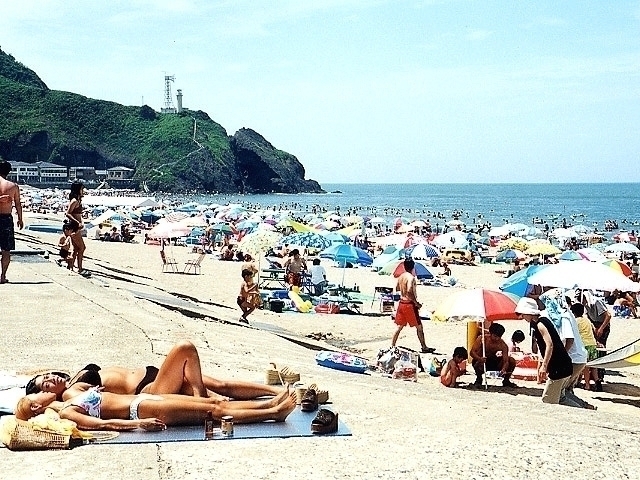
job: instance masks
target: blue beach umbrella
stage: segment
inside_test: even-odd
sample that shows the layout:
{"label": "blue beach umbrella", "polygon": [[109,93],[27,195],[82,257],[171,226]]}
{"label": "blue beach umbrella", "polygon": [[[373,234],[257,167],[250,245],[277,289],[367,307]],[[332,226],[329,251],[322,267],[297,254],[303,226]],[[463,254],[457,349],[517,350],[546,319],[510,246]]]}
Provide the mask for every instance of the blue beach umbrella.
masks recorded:
{"label": "blue beach umbrella", "polygon": [[546,265],[532,265],[515,273],[508,277],[504,283],[499,288],[501,291],[513,294],[522,297],[526,294],[529,287],[528,281],[527,281],[530,276],[546,267]]}
{"label": "blue beach umbrella", "polygon": [[584,258],[577,252],[573,250],[566,250],[559,256],[559,260],[568,261],[573,261],[584,260]]}
{"label": "blue beach umbrella", "polygon": [[313,232],[299,232],[282,238],[279,244],[288,244],[302,246],[300,247],[314,248],[321,250],[325,249],[331,246],[331,241],[321,234]]}
{"label": "blue beach umbrella", "polygon": [[407,249],[406,250],[405,256],[410,257],[416,259],[421,259],[434,258],[439,257],[439,251],[434,247],[430,245],[423,243],[419,243]]}
{"label": "blue beach umbrella", "polygon": [[373,259],[366,251],[348,244],[335,244],[319,253],[319,257],[330,259],[335,261],[342,265],[347,263],[359,264],[365,266],[372,265]]}

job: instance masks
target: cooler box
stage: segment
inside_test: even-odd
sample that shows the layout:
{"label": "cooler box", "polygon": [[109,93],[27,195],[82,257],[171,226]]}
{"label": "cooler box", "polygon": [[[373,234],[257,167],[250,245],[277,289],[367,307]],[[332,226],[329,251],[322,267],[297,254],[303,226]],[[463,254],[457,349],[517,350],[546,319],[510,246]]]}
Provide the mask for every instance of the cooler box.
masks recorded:
{"label": "cooler box", "polygon": [[282,313],[284,306],[284,301],[279,299],[275,299],[273,298],[269,300],[269,307],[271,311],[278,313]]}
{"label": "cooler box", "polygon": [[391,295],[385,295],[381,297],[381,302],[380,306],[381,312],[386,313],[390,313],[393,311],[394,307],[394,297]]}

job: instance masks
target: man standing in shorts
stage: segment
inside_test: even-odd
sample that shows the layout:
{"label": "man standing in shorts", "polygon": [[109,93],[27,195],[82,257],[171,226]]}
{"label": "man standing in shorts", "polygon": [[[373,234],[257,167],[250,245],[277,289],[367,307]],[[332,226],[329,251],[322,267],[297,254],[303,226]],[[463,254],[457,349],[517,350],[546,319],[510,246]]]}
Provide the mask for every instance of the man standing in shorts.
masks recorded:
{"label": "man standing in shorts", "polygon": [[436,349],[427,347],[422,324],[419,315],[419,310],[422,305],[417,301],[416,290],[416,280],[413,271],[415,265],[413,259],[407,258],[404,261],[404,266],[405,272],[401,274],[398,278],[395,290],[400,292],[400,300],[396,312],[394,321],[398,327],[392,338],[392,347],[395,346],[400,333],[405,326],[415,327],[422,353],[433,353]]}
{"label": "man standing in shorts", "polygon": [[10,261],[10,251],[15,249],[15,238],[12,211],[14,204],[17,212],[18,219],[17,224],[20,230],[23,228],[22,209],[20,198],[20,193],[18,185],[5,179],[11,170],[10,162],[2,161],[0,163],[0,261],[1,267],[0,284],[8,283],[6,275]]}

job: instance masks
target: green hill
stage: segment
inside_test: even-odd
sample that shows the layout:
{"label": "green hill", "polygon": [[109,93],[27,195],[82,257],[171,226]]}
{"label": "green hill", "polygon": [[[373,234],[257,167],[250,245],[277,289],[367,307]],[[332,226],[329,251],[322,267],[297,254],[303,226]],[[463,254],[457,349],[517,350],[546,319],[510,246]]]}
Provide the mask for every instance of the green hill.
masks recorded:
{"label": "green hill", "polygon": [[241,129],[232,137],[204,112],[187,110],[176,114],[161,114],[146,106],[126,106],[111,102],[93,99],[69,92],[50,90],[36,74],[0,49],[0,132],[0,156],[7,160],[28,162],[45,161],[66,166],[91,166],[99,170],[121,165],[135,169],[135,179],[146,184],[151,190],[259,193],[280,192],[285,193],[322,192],[320,185],[312,180],[305,180],[304,166],[293,155],[276,149],[258,133],[248,129]]}

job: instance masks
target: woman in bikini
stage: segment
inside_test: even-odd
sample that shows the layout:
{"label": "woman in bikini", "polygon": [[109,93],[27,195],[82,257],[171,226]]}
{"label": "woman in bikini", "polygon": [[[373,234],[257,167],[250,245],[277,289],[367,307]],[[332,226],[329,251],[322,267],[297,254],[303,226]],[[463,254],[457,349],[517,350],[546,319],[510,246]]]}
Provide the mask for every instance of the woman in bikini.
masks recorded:
{"label": "woman in bikini", "polygon": [[134,369],[119,367],[109,367],[101,368],[93,364],[88,365],[71,379],[57,371],[34,376],[27,384],[26,393],[50,392],[55,393],[58,400],[68,400],[94,386],[102,387],[105,392],[121,394],[179,394],[200,397],[210,397],[222,402],[231,398],[238,400],[254,399],[263,396],[272,396],[283,392],[280,387],[240,381],[225,381],[202,375],[198,352],[194,344],[188,341],[181,341],[172,347],[159,369],[153,366]]}
{"label": "woman in bikini", "polygon": [[42,413],[48,408],[55,410],[61,417],[75,422],[79,429],[94,430],[132,430],[138,428],[150,431],[162,430],[168,426],[202,424],[210,411],[217,421],[227,415],[233,415],[235,423],[256,423],[270,420],[283,422],[296,406],[295,393],[284,390],[279,395],[267,400],[238,401],[218,403],[213,399],[170,394],[156,395],[147,394],[131,395],[123,395],[100,391],[99,387],[94,387],[65,402],[57,401],[55,393],[43,392],[28,395],[20,399],[16,408],[16,417],[21,420],[26,420]]}
{"label": "woman in bikini", "polygon": [[84,191],[84,185],[80,182],[75,182],[71,184],[69,198],[70,201],[66,212],[67,222],[71,229],[72,233],[70,236],[73,247],[73,261],[72,266],[77,260],[78,272],[82,275],[86,275],[87,272],[83,269],[83,260],[86,247],[82,236],[82,232],[84,225],[82,217],[83,208],[81,201]]}

